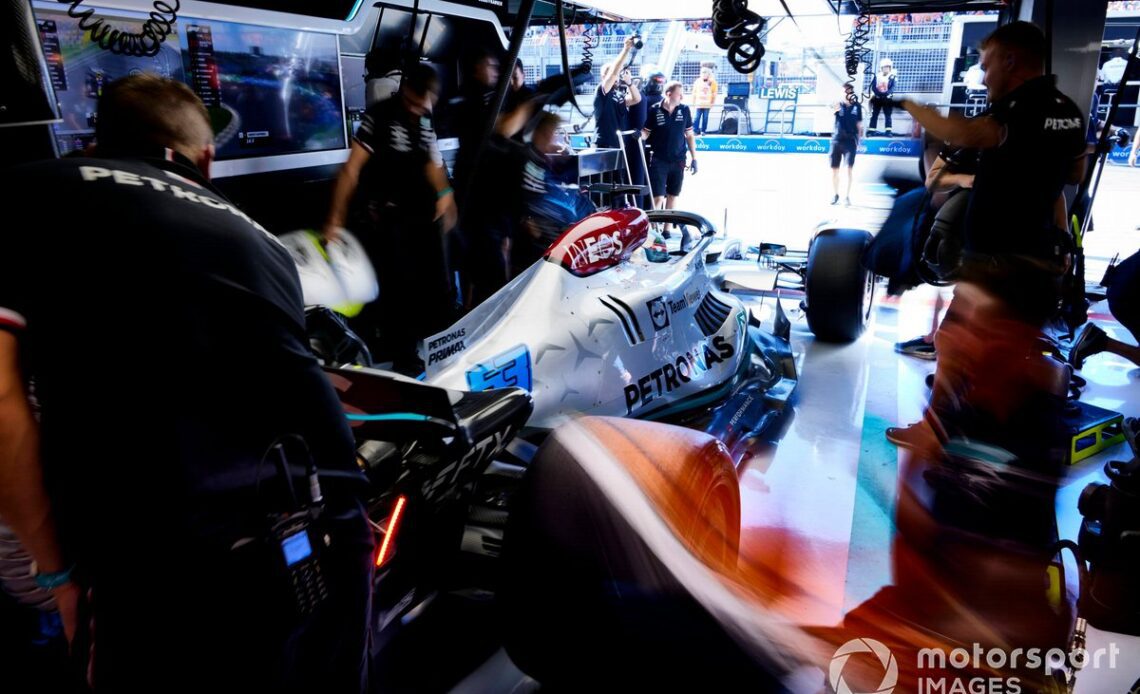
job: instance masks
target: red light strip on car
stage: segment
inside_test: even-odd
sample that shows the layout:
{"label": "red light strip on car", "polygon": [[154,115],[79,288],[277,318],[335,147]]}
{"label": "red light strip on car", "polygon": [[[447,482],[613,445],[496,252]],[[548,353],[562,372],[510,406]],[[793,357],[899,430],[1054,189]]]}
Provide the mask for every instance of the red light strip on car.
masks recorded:
{"label": "red light strip on car", "polygon": [[407,498],[401,495],[397,500],[393,511],[389,519],[382,544],[376,560],[376,566],[379,567],[390,557],[389,549],[392,545],[392,541],[397,530],[405,507],[407,502]]}

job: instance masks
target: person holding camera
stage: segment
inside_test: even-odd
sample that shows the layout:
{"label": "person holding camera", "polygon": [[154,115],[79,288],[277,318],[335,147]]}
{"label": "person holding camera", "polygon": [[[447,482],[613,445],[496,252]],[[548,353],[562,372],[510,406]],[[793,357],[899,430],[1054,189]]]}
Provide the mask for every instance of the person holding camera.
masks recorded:
{"label": "person holding camera", "polygon": [[835,205],[839,203],[839,172],[841,163],[846,160],[847,174],[847,183],[845,201],[846,206],[851,206],[850,196],[853,183],[853,168],[859,141],[863,135],[863,106],[853,98],[854,92],[852,84],[846,84],[844,98],[834,106],[835,123],[830,152],[830,167],[832,172],[833,198],[830,204]]}
{"label": "person holding camera", "polygon": [[597,125],[595,146],[599,148],[620,148],[619,133],[628,129],[630,107],[636,105],[641,99],[640,91],[633,82],[631,70],[626,66],[626,62],[637,40],[637,36],[629,36],[624,40],[622,51],[614,61],[604,65],[601,74],[601,82],[594,97],[594,112]]}

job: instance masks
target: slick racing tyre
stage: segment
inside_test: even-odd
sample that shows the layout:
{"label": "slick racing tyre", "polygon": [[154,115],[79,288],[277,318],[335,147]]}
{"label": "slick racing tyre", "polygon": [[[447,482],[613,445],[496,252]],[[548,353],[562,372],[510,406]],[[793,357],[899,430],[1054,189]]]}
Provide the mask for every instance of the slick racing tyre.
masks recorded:
{"label": "slick racing tyre", "polygon": [[871,235],[864,230],[848,229],[824,229],[817,234],[810,247],[805,280],[805,305],[808,324],[815,336],[823,341],[844,343],[853,341],[861,335],[869,317],[875,275],[863,267],[860,260],[864,250],[871,240]]}

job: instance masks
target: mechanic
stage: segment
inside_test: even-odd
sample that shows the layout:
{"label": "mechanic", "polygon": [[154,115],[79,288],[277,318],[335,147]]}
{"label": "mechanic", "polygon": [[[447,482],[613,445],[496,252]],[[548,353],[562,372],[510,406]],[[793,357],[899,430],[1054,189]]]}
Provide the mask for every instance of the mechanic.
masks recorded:
{"label": "mechanic", "polygon": [[[678,82],[671,82],[665,87],[665,99],[651,109],[642,133],[653,152],[650,173],[651,188],[655,197],[655,208],[674,209],[676,199],[681,193],[686,165],[686,149],[690,156],[689,170],[696,175],[697,169],[696,147],[692,116],[688,107],[681,103],[683,96],[683,85]],[[687,250],[690,243],[689,231],[682,225],[682,250]],[[671,237],[670,224],[661,231],[665,238]]]}
{"label": "mechanic", "polygon": [[[1069,441],[1061,433],[1071,370],[1044,354],[1042,326],[1058,310],[1070,239],[1061,226],[1064,222],[1063,187],[1080,179],[1084,162],[1084,121],[1078,108],[1054,87],[1053,78],[1045,75],[1046,38],[1036,26],[1017,21],[998,28],[982,42],[982,64],[992,104],[986,113],[970,119],[903,101],[902,105],[934,138],[981,150],[963,229],[963,256],[952,302],[935,338],[938,359],[930,402],[920,423],[906,429],[888,429],[888,439],[915,452],[906,458],[896,515],[899,542],[892,554],[915,566],[900,602],[922,612],[928,608],[919,598],[939,592],[950,597],[956,613],[937,607],[931,620],[911,619],[953,639],[1045,650],[1066,644],[1072,624],[1065,598],[1052,606],[1036,591],[1048,569],[1057,535],[1057,496]],[[984,622],[990,631],[977,639],[963,625]],[[1011,457],[999,465],[981,461],[999,451]]]}
{"label": "mechanic", "polygon": [[[623,132],[624,145],[629,167],[630,181],[633,185],[645,186],[648,179],[648,173],[646,167],[648,160],[648,154],[645,150],[645,144],[641,136],[641,131],[647,119],[649,103],[648,99],[643,90],[644,82],[640,76],[631,76],[631,89],[635,89],[639,95],[638,101],[629,107],[626,126]],[[653,200],[647,195],[636,197],[634,204],[644,207],[653,205]]]}
{"label": "mechanic", "polygon": [[[630,109],[630,129],[636,131],[636,135],[627,142],[627,149],[632,145],[640,148],[645,157],[644,162],[635,150],[632,164],[636,164],[635,183],[643,186],[648,180],[648,172],[644,170],[643,164],[648,161],[650,155],[640,134],[647,120],[649,109],[663,100],[666,81],[664,74],[651,64],[642,67],[642,75],[640,81],[634,79],[641,96],[641,100]],[[654,208],[654,199],[649,191],[636,203],[644,209]]]}
{"label": "mechanic", "polygon": [[512,249],[513,274],[518,275],[536,262],[552,244],[568,227],[597,210],[589,198],[575,187],[569,189],[554,175],[548,156],[560,152],[557,134],[562,121],[556,114],[543,110],[539,115],[530,143],[522,153],[523,175],[521,181],[524,205],[522,217]]}
{"label": "mechanic", "polygon": [[870,120],[870,130],[871,134],[877,134],[877,125],[880,113],[884,114],[885,134],[889,138],[892,134],[892,118],[893,104],[892,99],[896,83],[897,74],[894,70],[892,61],[888,58],[883,58],[880,63],[880,72],[872,82],[872,114]]}
{"label": "mechanic", "polygon": [[[1026,22],[1014,22],[1000,27],[983,41],[981,59],[992,104],[986,114],[969,119],[953,114],[944,117],[935,110],[904,99],[899,104],[935,137],[957,145],[982,149],[965,220],[960,280],[936,340],[939,361],[929,413],[936,417],[956,396],[984,390],[1000,399],[1002,378],[1019,378],[1018,354],[1033,354],[1042,326],[1058,310],[1062,277],[1067,267],[1070,238],[1065,229],[1064,185],[1080,181],[1084,170],[1085,130],[1080,110],[1054,87],[1054,77],[1044,75],[1046,40],[1039,28]],[[999,375],[996,383],[979,384],[976,374],[965,372],[959,366],[975,362],[956,354],[946,355],[946,349],[971,349],[967,335],[1000,334],[1020,341],[990,356],[1000,363],[1011,360],[1006,369],[986,370]],[[927,418],[909,429],[888,429],[888,438],[899,445],[931,445],[933,432]],[[1009,404],[995,401],[978,406],[1000,410]],[[946,336],[948,327],[958,336]]]}
{"label": "mechanic", "polygon": [[604,65],[601,74],[601,82],[595,94],[594,103],[595,118],[597,125],[595,146],[599,148],[619,148],[618,131],[625,132],[629,127],[629,109],[642,99],[637,87],[633,85],[631,72],[624,66],[636,39],[631,35],[624,40],[622,50],[614,61]]}
{"label": "mechanic", "polygon": [[[366,482],[355,466],[354,443],[336,396],[308,348],[299,277],[289,253],[269,233],[226,200],[208,181],[214,146],[208,113],[199,98],[181,82],[143,74],[109,83],[98,100],[97,158],[79,157],[33,163],[8,170],[0,182],[6,192],[45,211],[36,233],[7,233],[0,282],[0,512],[37,563],[37,584],[52,589],[76,658],[96,691],[206,691],[219,685],[252,691],[363,691],[373,542],[358,496]],[[266,513],[293,509],[275,465],[260,463],[276,441],[303,439],[320,469],[324,511],[307,536],[329,538],[317,556],[329,596],[302,620],[281,549],[267,529]],[[112,210],[113,237],[91,225]],[[39,410],[38,423],[29,402],[29,381]]]}
{"label": "mechanic", "polygon": [[504,106],[504,111],[508,113],[514,111],[517,107],[522,105],[536,96],[536,89],[526,84],[525,68],[521,59],[517,59],[512,74],[510,88],[507,95],[507,100]]}
{"label": "mechanic", "polygon": [[845,98],[835,105],[835,130],[831,144],[830,161],[834,196],[830,204],[834,205],[839,202],[839,171],[841,160],[846,159],[848,175],[845,202],[848,207],[851,203],[850,197],[853,179],[853,166],[859,141],[863,133],[863,106],[854,99],[854,91],[851,84],[845,84]]}
{"label": "mechanic", "polygon": [[[470,59],[463,98],[456,112],[456,127],[460,144],[454,171],[461,206],[464,280],[463,305],[469,310],[491,296],[509,280],[510,246],[520,205],[518,179],[521,174],[512,154],[514,147],[506,140],[519,134],[525,121],[533,111],[534,91],[524,86],[512,88],[521,72],[521,64],[516,64],[510,89],[489,139],[484,143],[484,130],[499,78],[500,62],[496,53],[481,48]],[[482,152],[475,172],[474,160],[481,146]]]}
{"label": "mechanic", "polygon": [[444,236],[456,225],[456,207],[432,126],[431,113],[439,92],[438,77],[430,65],[415,64],[405,72],[398,97],[383,101],[366,111],[347,160],[336,181],[324,232],[326,239],[335,239],[344,223],[348,205],[359,186],[366,201],[365,232],[359,236],[377,271],[380,288],[379,299],[366,307],[353,323],[379,360],[392,360],[395,370],[415,374],[423,369],[415,350],[421,340],[451,324],[455,317],[455,300],[444,253]]}
{"label": "mechanic", "polygon": [[664,91],[666,80],[665,74],[652,65],[643,70],[642,100],[644,104],[643,118],[641,123],[634,121],[634,127],[643,128],[648,115],[648,109],[664,100]]}

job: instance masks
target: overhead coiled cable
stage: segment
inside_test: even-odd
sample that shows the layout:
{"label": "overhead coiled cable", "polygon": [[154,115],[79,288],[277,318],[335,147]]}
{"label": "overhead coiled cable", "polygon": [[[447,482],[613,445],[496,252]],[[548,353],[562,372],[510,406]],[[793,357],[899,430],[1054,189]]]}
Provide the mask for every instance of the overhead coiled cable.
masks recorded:
{"label": "overhead coiled cable", "polygon": [[845,50],[844,62],[847,75],[846,85],[850,85],[852,89],[847,98],[850,103],[861,103],[862,84],[856,87],[855,82],[859,72],[859,66],[869,64],[871,51],[869,47],[871,30],[871,22],[868,0],[861,0],[859,4],[860,12],[854,21],[853,28],[848,38]]}
{"label": "overhead coiled cable", "polygon": [[172,4],[162,0],[155,0],[148,18],[137,33],[126,32],[110,26],[103,17],[93,17],[94,10],[89,8],[84,10],[78,9],[83,0],[58,0],[62,3],[71,2],[66,14],[79,21],[79,28],[83,31],[89,31],[91,41],[103,49],[115,54],[142,57],[157,56],[162,44],[173,31],[180,5],[180,0],[171,0]]}
{"label": "overhead coiled cable", "polygon": [[714,41],[717,46],[727,51],[727,60],[738,73],[747,74],[755,72],[759,67],[766,50],[759,36],[766,24],[766,20],[748,8],[748,0],[714,0],[712,11]]}

